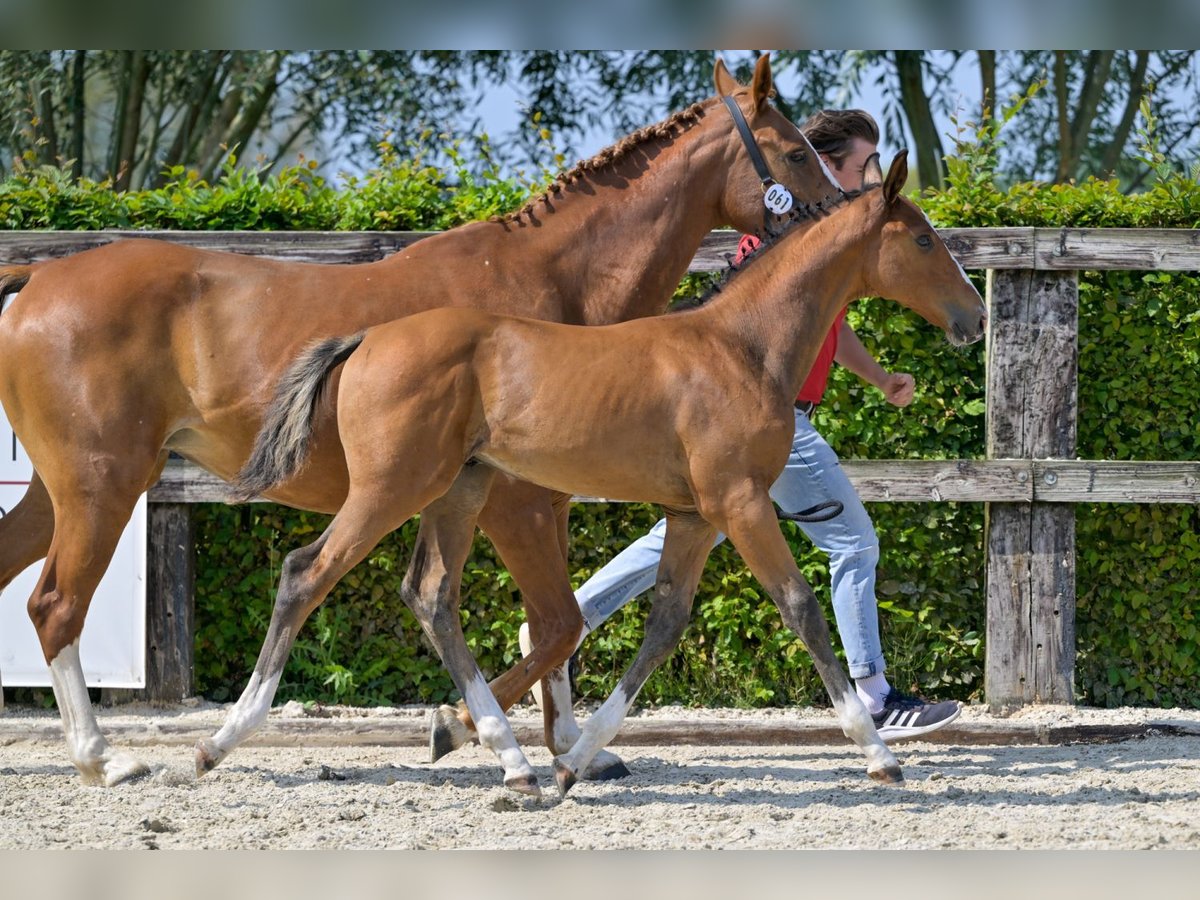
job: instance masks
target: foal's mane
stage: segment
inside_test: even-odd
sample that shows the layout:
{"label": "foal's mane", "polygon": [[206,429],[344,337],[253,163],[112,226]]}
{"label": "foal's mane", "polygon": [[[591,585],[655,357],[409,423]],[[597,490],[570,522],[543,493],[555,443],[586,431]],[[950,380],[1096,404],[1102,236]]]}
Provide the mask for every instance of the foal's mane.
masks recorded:
{"label": "foal's mane", "polygon": [[733,255],[727,255],[728,264],[717,281],[700,298],[681,302],[670,309],[669,314],[689,311],[705,305],[718,294],[741,272],[772,249],[791,232],[815,222],[829,215],[836,209],[875,189],[880,189],[881,185],[876,184],[860,189],[840,192],[840,198],[834,203],[825,205],[817,204],[798,205],[789,212],[782,226],[776,231],[763,234],[756,232],[754,236],[760,239],[760,245],[742,257],[740,262],[735,263]]}
{"label": "foal's mane", "polygon": [[640,128],[615,143],[601,150],[590,159],[581,161],[567,171],[560,173],[540,196],[531,199],[519,210],[492,219],[498,222],[518,222],[523,215],[532,215],[538,202],[549,206],[552,196],[560,196],[566,187],[577,182],[587,175],[609,167],[623,159],[639,146],[652,141],[667,140],[689,129],[703,118],[714,99],[710,98],[676,112],[660,122]]}

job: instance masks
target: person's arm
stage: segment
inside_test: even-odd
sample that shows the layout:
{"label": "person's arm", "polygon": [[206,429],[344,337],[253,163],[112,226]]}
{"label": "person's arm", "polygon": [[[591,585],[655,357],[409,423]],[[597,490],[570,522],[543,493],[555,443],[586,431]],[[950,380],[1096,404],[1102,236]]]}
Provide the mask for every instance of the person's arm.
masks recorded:
{"label": "person's arm", "polygon": [[899,407],[905,407],[913,401],[915,381],[910,373],[890,373],[883,368],[861,341],[847,322],[843,320],[839,327],[837,350],[834,357],[835,361],[881,391],[889,402]]}

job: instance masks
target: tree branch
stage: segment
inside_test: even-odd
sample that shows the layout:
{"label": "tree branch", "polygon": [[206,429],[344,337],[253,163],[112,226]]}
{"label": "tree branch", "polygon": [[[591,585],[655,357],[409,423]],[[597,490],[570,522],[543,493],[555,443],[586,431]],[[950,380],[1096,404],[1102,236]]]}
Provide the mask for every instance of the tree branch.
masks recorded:
{"label": "tree branch", "polygon": [[1102,175],[1112,173],[1120,159],[1135,120],[1144,93],[1146,72],[1150,55],[1148,51],[1138,51],[1134,68],[1130,78],[1129,92],[1122,117],[1114,132],[1113,138],[1106,149],[1101,161],[1100,171]]}
{"label": "tree branch", "polygon": [[72,177],[77,181],[82,177],[84,164],[85,130],[85,82],[86,50],[75,51],[72,67],[72,86],[70,104],[72,123],[71,141]]}
{"label": "tree branch", "polygon": [[120,133],[117,155],[115,190],[120,191],[128,190],[130,186],[135,162],[137,140],[140,129],[142,109],[146,85],[149,77],[150,69],[147,52],[142,50],[131,51],[129,90],[128,97],[117,123]]}
{"label": "tree branch", "polygon": [[1074,155],[1068,109],[1068,96],[1066,51],[1054,51],[1054,75],[1059,141],[1059,162],[1055,182],[1062,183],[1070,178],[1071,163]]}
{"label": "tree branch", "polygon": [[916,147],[920,187],[941,186],[944,176],[944,165],[942,148],[923,83],[923,51],[893,51],[900,84],[901,100]]}

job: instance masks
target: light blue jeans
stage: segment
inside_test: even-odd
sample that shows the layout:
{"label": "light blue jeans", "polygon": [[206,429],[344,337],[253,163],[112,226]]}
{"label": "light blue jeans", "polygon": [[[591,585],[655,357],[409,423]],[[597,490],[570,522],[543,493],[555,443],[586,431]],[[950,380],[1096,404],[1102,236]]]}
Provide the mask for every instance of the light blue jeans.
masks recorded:
{"label": "light blue jeans", "polygon": [[[885,665],[881,647],[875,591],[876,568],[879,557],[878,541],[869,515],[840,466],[837,455],[802,412],[796,411],[793,445],[784,469],[770,490],[771,497],[785,512],[794,513],[830,499],[843,504],[842,513],[827,522],[799,524],[814,544],[830,557],[833,610],[852,679],[884,673]],[[629,601],[655,584],[667,522],[663,519],[611,560],[576,591],[588,634]],[[726,538],[719,533],[716,544]]]}

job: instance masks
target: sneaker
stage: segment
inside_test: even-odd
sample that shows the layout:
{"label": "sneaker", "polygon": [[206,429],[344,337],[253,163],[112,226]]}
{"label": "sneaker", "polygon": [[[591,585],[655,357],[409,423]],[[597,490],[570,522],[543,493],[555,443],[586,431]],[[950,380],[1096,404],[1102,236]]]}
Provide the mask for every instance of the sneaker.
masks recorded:
{"label": "sneaker", "polygon": [[882,740],[888,742],[910,739],[936,730],[955,720],[961,714],[961,706],[958,701],[929,702],[914,696],[906,695],[892,687],[884,702],[884,709],[879,713],[873,715],[874,724]]}

